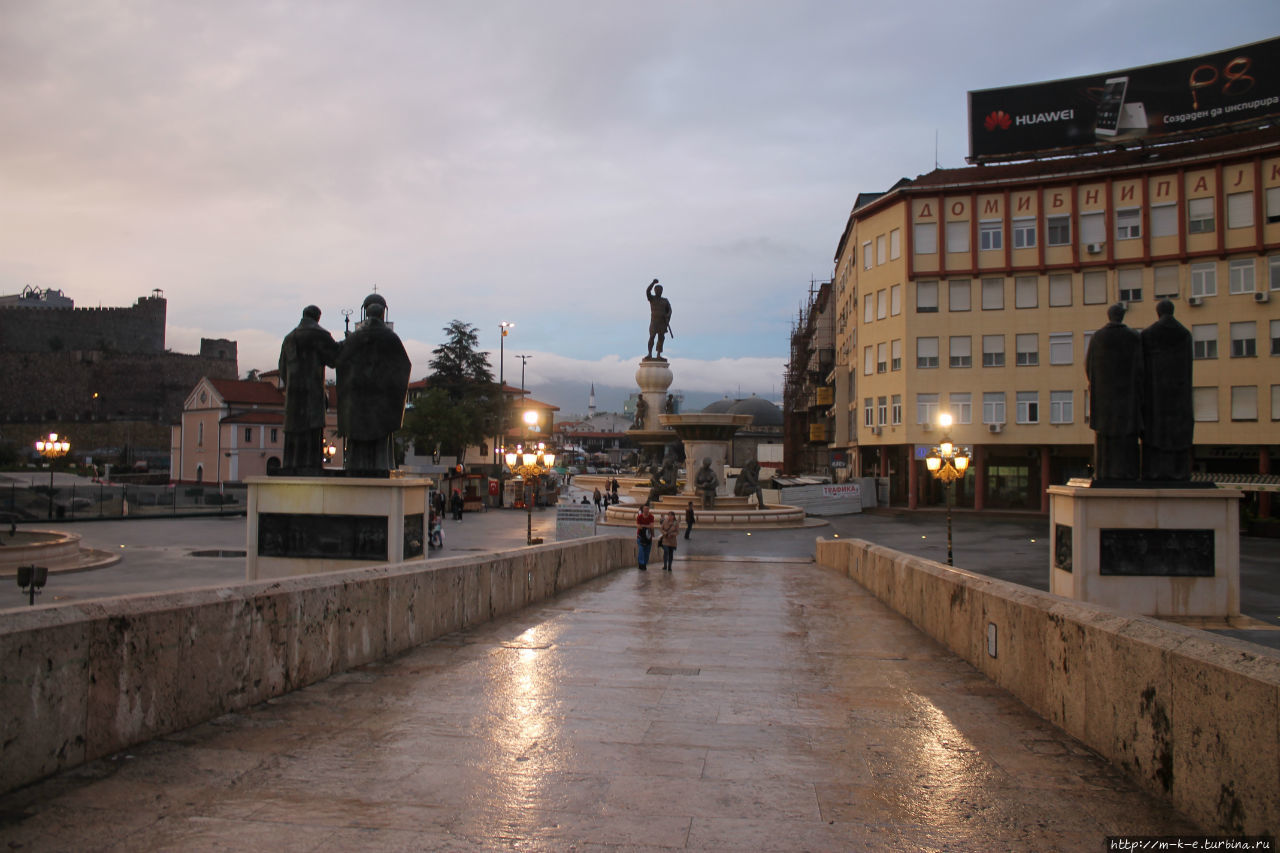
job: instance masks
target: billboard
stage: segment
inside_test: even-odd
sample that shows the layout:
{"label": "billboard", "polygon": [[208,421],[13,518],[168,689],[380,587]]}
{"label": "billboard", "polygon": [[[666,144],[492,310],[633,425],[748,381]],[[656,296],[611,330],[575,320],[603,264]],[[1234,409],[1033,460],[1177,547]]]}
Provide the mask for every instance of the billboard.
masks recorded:
{"label": "billboard", "polygon": [[1097,75],[968,92],[970,160],[1005,159],[1093,147],[1108,147],[1146,140],[1160,142],[1234,124],[1260,124],[1280,113],[1280,37],[1207,55]]}

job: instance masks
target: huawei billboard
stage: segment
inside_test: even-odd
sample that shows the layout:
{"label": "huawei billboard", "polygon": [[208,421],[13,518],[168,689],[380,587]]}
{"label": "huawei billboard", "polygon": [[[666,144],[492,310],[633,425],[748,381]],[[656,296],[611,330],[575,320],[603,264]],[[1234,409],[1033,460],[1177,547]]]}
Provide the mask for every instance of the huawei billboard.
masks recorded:
{"label": "huawei billboard", "polygon": [[1097,147],[1109,147],[1144,141],[1162,142],[1229,126],[1251,127],[1262,124],[1280,114],[1280,37],[1204,56],[1096,75],[1010,87],[969,92],[970,161],[1013,159]]}

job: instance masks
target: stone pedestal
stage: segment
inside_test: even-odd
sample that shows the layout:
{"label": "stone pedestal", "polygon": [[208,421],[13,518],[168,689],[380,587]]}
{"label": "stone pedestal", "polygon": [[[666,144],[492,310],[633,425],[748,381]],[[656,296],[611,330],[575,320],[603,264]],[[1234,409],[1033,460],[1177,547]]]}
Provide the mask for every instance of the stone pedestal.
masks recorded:
{"label": "stone pedestal", "polygon": [[1199,617],[1224,618],[1239,615],[1239,530],[1238,501],[1244,494],[1238,490],[1177,488],[1094,488],[1070,485],[1049,487],[1051,530],[1051,592],[1137,614],[1161,617]]}
{"label": "stone pedestal", "polygon": [[640,399],[644,400],[646,407],[643,418],[638,418],[627,434],[631,441],[641,447],[644,464],[655,465],[661,462],[664,447],[677,438],[671,431],[660,426],[658,418],[665,410],[668,390],[673,382],[673,374],[666,359],[645,357],[641,362],[635,374],[636,382],[640,389]]}
{"label": "stone pedestal", "polygon": [[747,414],[705,413],[691,413],[674,415],[661,415],[659,421],[663,427],[673,430],[683,443],[685,454],[686,483],[682,494],[695,501],[695,508],[701,507],[701,495],[695,484],[695,479],[704,459],[710,459],[712,468],[718,480],[717,496],[729,495],[725,470],[729,447],[736,432],[752,423],[754,416]]}
{"label": "stone pedestal", "polygon": [[248,479],[247,553],[246,576],[251,580],[342,570],[422,558],[425,554],[431,479],[417,477],[384,479],[293,477],[257,477]]}

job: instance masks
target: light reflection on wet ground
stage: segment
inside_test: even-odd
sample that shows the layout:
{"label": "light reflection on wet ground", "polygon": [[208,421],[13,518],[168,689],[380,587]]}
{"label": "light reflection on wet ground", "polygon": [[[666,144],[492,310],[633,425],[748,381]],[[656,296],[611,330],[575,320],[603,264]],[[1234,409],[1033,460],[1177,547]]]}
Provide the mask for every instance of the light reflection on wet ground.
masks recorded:
{"label": "light reflection on wet ground", "polygon": [[623,570],[507,620],[443,638],[388,662],[367,667],[82,768],[0,800],[0,841],[30,849],[535,850],[1100,850],[1104,835],[1192,832],[1188,824],[846,579],[808,563],[678,561],[674,574]]}

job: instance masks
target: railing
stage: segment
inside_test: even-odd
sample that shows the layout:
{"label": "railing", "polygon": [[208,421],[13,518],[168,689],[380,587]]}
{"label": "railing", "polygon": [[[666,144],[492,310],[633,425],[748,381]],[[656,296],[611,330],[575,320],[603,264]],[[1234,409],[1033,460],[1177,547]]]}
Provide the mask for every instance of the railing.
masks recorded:
{"label": "railing", "polygon": [[57,485],[53,487],[51,501],[50,487],[37,476],[28,484],[13,482],[0,492],[0,511],[17,520],[29,521],[52,520],[82,520],[98,518],[149,517],[184,514],[204,514],[215,515],[244,513],[247,505],[247,486],[189,485],[115,485],[104,483]]}

